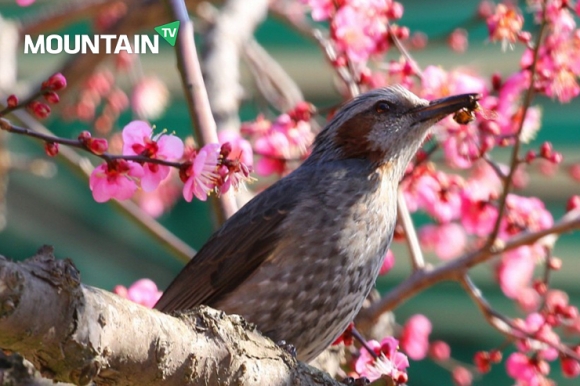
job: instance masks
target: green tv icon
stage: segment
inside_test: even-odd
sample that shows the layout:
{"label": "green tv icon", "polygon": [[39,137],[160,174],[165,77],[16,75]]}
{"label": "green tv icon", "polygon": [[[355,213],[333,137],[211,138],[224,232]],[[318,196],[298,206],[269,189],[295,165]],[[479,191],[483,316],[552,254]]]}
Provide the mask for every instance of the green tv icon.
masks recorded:
{"label": "green tv icon", "polygon": [[157,33],[166,41],[172,46],[174,46],[176,42],[178,32],[180,24],[180,21],[175,21],[173,22],[158,26],[154,28]]}

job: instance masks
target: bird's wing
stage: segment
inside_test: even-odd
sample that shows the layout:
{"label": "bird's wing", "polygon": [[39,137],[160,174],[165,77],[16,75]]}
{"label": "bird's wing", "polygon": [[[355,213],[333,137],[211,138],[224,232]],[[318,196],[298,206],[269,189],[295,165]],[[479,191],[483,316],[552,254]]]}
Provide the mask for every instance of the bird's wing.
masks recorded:
{"label": "bird's wing", "polygon": [[287,214],[296,204],[299,198],[299,189],[307,187],[309,182],[300,177],[305,174],[295,172],[279,181],[247,203],[214,234],[173,281],[155,306],[159,311],[167,312],[189,309],[201,304],[211,305],[221,297],[234,289],[253,273],[258,266],[269,257],[276,247],[280,238],[279,225],[285,219]]}

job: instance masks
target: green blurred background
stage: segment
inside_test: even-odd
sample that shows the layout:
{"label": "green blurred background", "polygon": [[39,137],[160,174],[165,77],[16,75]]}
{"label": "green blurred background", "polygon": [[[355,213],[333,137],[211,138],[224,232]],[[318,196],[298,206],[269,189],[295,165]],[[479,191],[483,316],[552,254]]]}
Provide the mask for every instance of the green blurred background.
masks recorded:
{"label": "green blurred background", "polygon": [[[0,254],[15,259],[24,259],[32,255],[43,244],[54,245],[56,257],[72,259],[81,272],[83,283],[107,289],[119,284],[129,285],[139,278],[150,277],[163,289],[183,264],[134,224],[108,204],[96,204],[92,198],[87,182],[70,170],[56,157],[57,174],[48,180],[22,172],[11,172],[7,197],[7,225],[0,233]],[[505,75],[517,70],[521,47],[502,52],[500,45],[488,43],[486,25],[473,18],[478,2],[437,1],[403,0],[405,12],[400,24],[429,35],[428,49],[412,53],[422,68],[430,64],[440,65],[447,69],[455,67],[469,67],[488,74],[497,71]],[[448,282],[428,290],[401,306],[396,312],[397,319],[402,322],[412,314],[423,313],[435,324],[432,339],[442,339],[450,343],[454,357],[468,362],[477,350],[493,348],[503,342],[502,337],[485,322],[474,305],[458,285]],[[256,37],[298,83],[308,100],[321,107],[328,106],[338,101],[331,72],[316,45],[270,17],[257,31]],[[579,101],[562,105],[544,98],[537,98],[543,109],[543,128],[535,140],[523,149],[537,148],[542,141],[549,140],[563,153],[566,162],[580,162]],[[190,120],[181,95],[181,88],[171,47],[162,44],[162,54],[142,56],[143,72],[160,76],[167,83],[173,98],[165,115],[154,123],[175,131],[182,137],[190,133]],[[196,201],[189,204],[181,200],[170,213],[162,216],[158,221],[197,250],[213,231],[209,204]],[[564,213],[565,200],[572,194],[579,194],[580,185],[568,178],[563,170],[549,179],[531,169],[529,185],[518,194],[538,196],[544,200],[556,219]],[[576,304],[579,296],[580,243],[577,233],[561,237],[554,254],[564,259],[564,269],[554,275],[553,286],[566,290]],[[18,64],[19,80],[33,84],[53,72],[65,59],[64,55],[20,55]],[[512,315],[519,312],[503,296],[495,284],[491,266],[485,265],[474,270],[473,278],[494,306]],[[449,374],[438,366],[426,360],[419,363],[412,363],[410,370],[410,385],[452,385]],[[379,279],[378,288],[384,292],[410,274],[405,249],[397,244],[394,249],[397,260],[395,268],[388,276]],[[30,17],[63,1],[40,1],[31,8],[21,9],[8,0],[0,0],[0,14],[4,17]],[[469,34],[470,48],[464,55],[453,52],[444,44],[448,33],[458,27],[466,28]],[[6,139],[12,152],[43,157],[42,147],[33,139],[10,136]],[[473,384],[478,385],[508,385],[514,383],[505,374],[503,366],[496,366],[492,372]],[[50,120],[47,125],[61,136],[75,136],[86,127],[82,124]],[[259,109],[250,98],[242,110],[243,120],[251,120]],[[560,385],[573,385],[578,383],[554,375]],[[253,83],[245,70],[243,82],[251,90]],[[87,31],[87,25],[80,24],[73,27],[74,32]],[[131,119],[130,114],[124,114],[119,122],[122,126]],[[507,159],[507,153],[497,152],[497,160]],[[556,364],[551,372],[560,373]],[[535,30],[528,20],[527,28]],[[419,224],[426,219],[417,217]]]}

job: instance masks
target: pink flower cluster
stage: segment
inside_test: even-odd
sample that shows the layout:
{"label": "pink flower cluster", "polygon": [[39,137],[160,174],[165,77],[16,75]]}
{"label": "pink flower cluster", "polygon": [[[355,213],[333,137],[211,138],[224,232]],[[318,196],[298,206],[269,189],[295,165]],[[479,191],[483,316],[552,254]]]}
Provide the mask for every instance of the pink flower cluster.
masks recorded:
{"label": "pink flower cluster", "polygon": [[[559,355],[556,348],[560,343],[560,337],[552,328],[578,319],[578,309],[568,304],[568,296],[560,291],[550,291],[546,296],[546,305],[541,313],[531,313],[524,319],[515,319],[514,324],[518,330],[517,335],[522,336],[516,341],[517,352],[511,354],[506,361],[506,368],[508,375],[516,380],[521,385],[537,385],[550,384],[546,377],[550,371],[550,363],[560,358],[563,375],[567,377],[578,377],[580,373],[580,363],[574,358],[564,355]],[[576,346],[571,349],[576,355],[580,355],[580,346]]]}
{"label": "pink flower cluster", "polygon": [[[123,157],[113,158],[95,168],[90,177],[90,187],[96,202],[105,202],[112,198],[124,200],[132,197],[139,187],[146,192],[151,192],[157,189],[162,182],[168,178],[171,167],[179,167],[180,177],[184,183],[183,197],[190,202],[194,196],[204,201],[211,192],[224,193],[231,188],[236,189],[249,178],[250,168],[240,160],[241,152],[236,152],[230,143],[218,144],[207,144],[202,149],[185,148],[183,142],[177,137],[163,132],[155,135],[149,124],[143,121],[134,121],[125,126],[122,133],[123,143]],[[183,157],[185,161],[181,163],[175,163]],[[98,142],[92,142],[95,149]],[[96,152],[87,145],[91,151]],[[84,141],[94,140],[89,138]]]}
{"label": "pink flower cluster", "polygon": [[393,337],[388,337],[383,339],[380,343],[375,340],[371,340],[367,342],[368,347],[373,350],[378,357],[376,360],[366,349],[361,349],[360,354],[355,363],[355,371],[361,376],[368,378],[371,382],[385,376],[389,377],[397,384],[407,383],[407,376],[406,369],[409,365],[408,359],[405,355],[398,351],[399,342]]}
{"label": "pink flower cluster", "polygon": [[[236,190],[250,179],[251,166],[246,165],[242,159],[251,160],[251,148],[240,138],[236,143],[225,142],[221,145],[217,144],[207,144],[198,151],[191,149],[187,149],[185,158],[187,163],[180,169],[180,177],[184,184],[183,195],[186,201],[190,202],[194,196],[204,202],[213,190],[218,194],[226,193],[232,188]],[[247,152],[243,153],[245,148]]]}
{"label": "pink flower cluster", "polygon": [[500,3],[496,6],[493,14],[488,17],[487,23],[490,39],[492,41],[501,41],[504,48],[509,44],[515,43],[519,39],[524,22],[524,18],[514,6]]}
{"label": "pink flower cluster", "polygon": [[412,360],[420,360],[425,358],[429,349],[429,336],[432,330],[432,325],[428,318],[421,314],[416,314],[409,318],[403,327],[400,339],[401,348]]}
{"label": "pink flower cluster", "polygon": [[[133,196],[139,183],[144,191],[154,191],[161,181],[166,178],[170,170],[169,166],[153,163],[140,163],[123,159],[114,159],[95,168],[90,177],[90,187],[97,202],[105,202],[112,198],[124,200]],[[184,150],[183,142],[175,136],[161,134],[153,136],[153,130],[147,122],[141,121],[133,121],[124,128],[122,133],[123,139],[123,155],[130,156],[142,156],[151,159],[173,161],[181,158]]]}
{"label": "pink flower cluster", "polygon": [[[577,79],[580,74],[580,30],[576,28],[576,23],[571,13],[568,9],[565,1],[549,1],[547,7],[548,33],[538,53],[538,76],[535,82],[536,89],[548,96],[557,99],[561,102],[568,102],[580,93],[580,88]],[[521,64],[523,69],[529,68],[533,60],[533,51],[530,47],[522,57]]]}
{"label": "pink flower cluster", "polygon": [[[301,102],[292,110],[279,116],[273,123],[261,115],[254,121],[244,123],[241,128],[242,134],[248,136],[253,144],[253,152],[260,157],[255,165],[255,169],[258,174],[265,175],[277,174],[282,175],[289,171],[289,163],[301,161],[306,158],[309,153],[309,148],[314,138],[314,134],[310,123],[310,119],[313,112],[313,106],[305,102]],[[248,148],[245,142],[239,145]]]}
{"label": "pink flower cluster", "polygon": [[358,68],[362,68],[369,58],[386,52],[389,46],[389,35],[387,24],[391,21],[401,19],[403,12],[403,6],[399,3],[392,0],[346,0],[338,2],[330,0],[300,0],[305,4],[309,5],[312,11],[312,18],[317,21],[330,20],[331,26],[331,38],[341,56],[343,55]]}

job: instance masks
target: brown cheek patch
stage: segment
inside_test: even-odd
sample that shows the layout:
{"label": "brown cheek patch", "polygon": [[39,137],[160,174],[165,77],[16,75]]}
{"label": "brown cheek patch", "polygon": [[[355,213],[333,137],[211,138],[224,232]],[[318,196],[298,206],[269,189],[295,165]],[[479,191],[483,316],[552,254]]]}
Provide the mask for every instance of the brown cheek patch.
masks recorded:
{"label": "brown cheek patch", "polygon": [[381,151],[373,148],[369,140],[369,133],[376,121],[375,117],[369,114],[361,114],[352,118],[339,127],[335,139],[335,143],[345,158],[366,158],[374,162],[380,163],[383,157]]}

